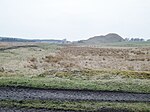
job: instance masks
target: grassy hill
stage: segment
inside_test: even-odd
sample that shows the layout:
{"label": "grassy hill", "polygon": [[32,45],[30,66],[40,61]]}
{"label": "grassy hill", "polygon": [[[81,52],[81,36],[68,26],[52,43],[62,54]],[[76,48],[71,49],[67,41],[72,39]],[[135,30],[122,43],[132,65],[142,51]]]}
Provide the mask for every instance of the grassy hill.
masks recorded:
{"label": "grassy hill", "polygon": [[77,41],[79,42],[77,43],[91,44],[96,44],[103,43],[107,43],[120,42],[124,41],[124,39],[120,36],[119,35],[114,33],[111,33],[104,36],[104,35],[99,36],[95,36],[90,38],[86,40]]}

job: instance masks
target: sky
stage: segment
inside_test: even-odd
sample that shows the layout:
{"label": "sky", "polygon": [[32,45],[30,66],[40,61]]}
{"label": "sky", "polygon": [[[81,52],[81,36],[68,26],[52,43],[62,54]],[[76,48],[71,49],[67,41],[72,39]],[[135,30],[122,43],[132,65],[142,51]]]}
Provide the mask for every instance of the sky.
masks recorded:
{"label": "sky", "polygon": [[20,38],[18,37],[29,39],[62,39],[66,38],[68,40],[73,41],[78,40],[87,39],[91,37],[101,35],[105,35],[109,33],[116,33],[125,38],[139,38],[150,39],[150,0],[0,0],[0,36],[11,37],[15,37]]}

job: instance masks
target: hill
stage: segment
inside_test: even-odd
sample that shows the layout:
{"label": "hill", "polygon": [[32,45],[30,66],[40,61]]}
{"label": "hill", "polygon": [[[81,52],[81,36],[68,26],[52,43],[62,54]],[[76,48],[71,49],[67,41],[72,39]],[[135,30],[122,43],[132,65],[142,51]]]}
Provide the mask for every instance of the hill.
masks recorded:
{"label": "hill", "polygon": [[77,42],[79,43],[92,44],[106,43],[120,42],[124,41],[124,39],[120,36],[118,34],[112,33],[110,33],[104,36],[104,35],[99,36],[95,36],[86,40],[81,40]]}

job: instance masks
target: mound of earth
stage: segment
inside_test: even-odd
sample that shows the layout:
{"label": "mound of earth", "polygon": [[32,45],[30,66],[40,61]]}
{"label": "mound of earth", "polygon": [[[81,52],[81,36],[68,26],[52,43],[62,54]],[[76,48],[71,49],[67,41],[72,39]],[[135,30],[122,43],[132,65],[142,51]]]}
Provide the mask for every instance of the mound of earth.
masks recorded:
{"label": "mound of earth", "polygon": [[120,42],[124,41],[124,39],[122,37],[117,34],[113,33],[110,33],[108,34],[104,36],[105,35],[98,36],[94,36],[94,37],[87,39],[89,40],[84,40],[78,41],[79,43],[92,44],[106,43]]}

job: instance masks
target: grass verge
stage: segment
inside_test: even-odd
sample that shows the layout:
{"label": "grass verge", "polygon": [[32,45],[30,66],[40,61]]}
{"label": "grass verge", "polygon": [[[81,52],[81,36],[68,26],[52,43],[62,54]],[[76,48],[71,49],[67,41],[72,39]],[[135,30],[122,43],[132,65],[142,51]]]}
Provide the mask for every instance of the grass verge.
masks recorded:
{"label": "grass verge", "polygon": [[63,101],[65,102],[57,101],[46,101],[34,100],[30,100],[24,101],[26,100],[21,101],[5,100],[1,100],[0,102],[0,106],[3,107],[7,107],[11,108],[15,107],[22,108],[32,108],[39,109],[43,108],[46,109],[59,110],[63,110],[82,111],[98,111],[106,109],[111,110],[125,110],[131,112],[146,112],[150,111],[150,104],[148,103],[130,103],[108,102],[103,102],[85,101]]}
{"label": "grass verge", "polygon": [[98,90],[115,91],[119,91],[132,92],[149,93],[150,93],[150,87],[149,89],[150,82],[149,80],[143,79],[124,79],[116,80],[118,79],[104,80],[82,80],[76,79],[78,80],[72,79],[73,80],[69,79],[60,78],[54,77],[56,78],[38,77],[32,77],[34,78],[28,77],[0,77],[0,85],[1,87],[8,86],[22,86],[27,87],[42,88],[46,88],[51,89],[49,88],[58,89],[71,89],[94,90]]}

